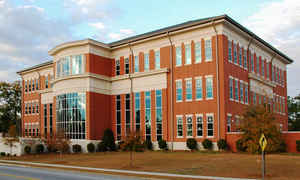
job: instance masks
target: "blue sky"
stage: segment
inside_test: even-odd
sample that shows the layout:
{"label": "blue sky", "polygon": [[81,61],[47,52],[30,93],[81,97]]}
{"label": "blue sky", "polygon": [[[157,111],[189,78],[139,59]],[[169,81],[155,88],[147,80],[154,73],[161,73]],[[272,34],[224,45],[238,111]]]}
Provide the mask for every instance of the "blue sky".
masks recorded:
{"label": "blue sky", "polygon": [[300,85],[297,78],[298,72],[300,68],[300,63],[296,60],[300,55],[300,4],[299,0],[250,0],[246,1],[228,0],[213,0],[207,1],[193,0],[90,0],[0,0],[0,21],[2,22],[0,26],[0,49],[0,80],[17,79],[16,71],[45,61],[51,59],[46,52],[58,44],[68,41],[91,38],[104,42],[112,42],[130,36],[147,32],[168,26],[191,20],[224,14],[228,15],[295,60],[296,62],[288,67],[288,94],[293,96],[300,93]]}

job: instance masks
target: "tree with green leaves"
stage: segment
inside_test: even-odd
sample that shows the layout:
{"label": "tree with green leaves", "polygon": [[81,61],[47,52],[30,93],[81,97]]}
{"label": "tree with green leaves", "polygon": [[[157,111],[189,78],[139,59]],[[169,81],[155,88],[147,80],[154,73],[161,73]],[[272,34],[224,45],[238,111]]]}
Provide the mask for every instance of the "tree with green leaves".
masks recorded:
{"label": "tree with green leaves", "polygon": [[7,133],[10,126],[16,124],[16,130],[18,136],[20,131],[21,132],[20,128],[21,128],[20,124],[21,118],[21,88],[20,83],[21,82],[17,81],[12,83],[4,82],[0,82],[0,132]]}
{"label": "tree with green leaves", "polygon": [[16,143],[19,142],[19,138],[18,138],[16,129],[16,125],[11,125],[9,128],[8,133],[8,137],[5,137],[4,140],[4,144],[9,146],[10,148],[10,155],[12,155],[12,151],[13,147],[16,147]]}
{"label": "tree with green leaves", "polygon": [[289,127],[289,131],[300,131],[300,95],[293,97],[288,96],[287,102],[288,106],[288,117]]}

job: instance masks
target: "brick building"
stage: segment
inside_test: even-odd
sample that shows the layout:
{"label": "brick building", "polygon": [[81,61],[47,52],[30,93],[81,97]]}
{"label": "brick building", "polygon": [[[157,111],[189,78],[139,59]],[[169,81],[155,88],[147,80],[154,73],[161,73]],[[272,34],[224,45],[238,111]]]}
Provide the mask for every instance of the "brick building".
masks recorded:
{"label": "brick building", "polygon": [[103,134],[104,129],[111,128],[119,141],[129,131],[140,131],[146,139],[156,142],[160,139],[165,139],[173,149],[185,149],[186,138],[193,137],[199,142],[206,138],[210,139],[214,142],[222,138],[231,141],[244,109],[251,104],[267,104],[269,109],[275,113],[279,127],[286,132],[288,127],[287,104],[287,78],[286,65],[293,62],[290,58],[226,15],[222,15],[183,23],[107,44],[88,39],[61,44],[48,51],[54,60],[18,72],[23,79],[22,108],[23,137],[52,136],[58,128],[62,128],[71,139],[80,141],[99,140]]}

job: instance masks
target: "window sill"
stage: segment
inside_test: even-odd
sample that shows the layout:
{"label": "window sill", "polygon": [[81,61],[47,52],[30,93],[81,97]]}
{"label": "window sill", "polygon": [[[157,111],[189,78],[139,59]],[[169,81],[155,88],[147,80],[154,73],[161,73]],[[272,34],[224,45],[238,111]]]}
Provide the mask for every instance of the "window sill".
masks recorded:
{"label": "window sill", "polygon": [[179,138],[180,139],[184,137],[182,136],[178,136],[175,138]]}
{"label": "window sill", "polygon": [[198,99],[195,100],[197,101],[202,101],[204,99],[202,98]]}
{"label": "window sill", "polygon": [[215,98],[205,98],[205,100],[213,100]]}
{"label": "window sill", "polygon": [[184,66],[186,66],[193,65],[191,63],[189,64],[184,64]]}
{"label": "window sill", "polygon": [[179,64],[181,65],[175,65],[175,67],[181,67],[183,65]]}
{"label": "window sill", "polygon": [[207,138],[211,139],[215,137],[213,136],[207,136]]}
{"label": "window sill", "polygon": [[205,62],[212,62],[212,59],[205,59]]}
{"label": "window sill", "polygon": [[182,102],[184,101],[181,100],[176,100],[177,103]]}
{"label": "window sill", "polygon": [[203,61],[196,62],[195,60],[195,64],[199,64]]}
{"label": "window sill", "polygon": [[192,102],[192,99],[188,99],[186,100],[184,101],[186,102]]}
{"label": "window sill", "polygon": [[196,136],[196,138],[203,138],[203,136]]}

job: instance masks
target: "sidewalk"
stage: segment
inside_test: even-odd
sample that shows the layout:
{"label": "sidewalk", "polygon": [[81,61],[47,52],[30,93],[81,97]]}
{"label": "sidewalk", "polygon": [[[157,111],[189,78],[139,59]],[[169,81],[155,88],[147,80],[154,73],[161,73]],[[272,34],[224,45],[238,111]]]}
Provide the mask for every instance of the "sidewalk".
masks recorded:
{"label": "sidewalk", "polygon": [[255,179],[236,178],[222,177],[206,176],[188,175],[174,174],[164,173],[152,172],[140,171],[124,170],[112,169],[98,168],[84,167],[74,166],[60,165],[54,164],[36,163],[28,162],[16,161],[4,160],[0,160],[0,163],[10,163],[24,165],[30,165],[42,167],[64,168],[69,169],[74,169],[85,170],[94,171],[116,173],[121,173],[137,175],[154,176],[165,177],[184,178],[202,179],[213,180],[253,180]]}

